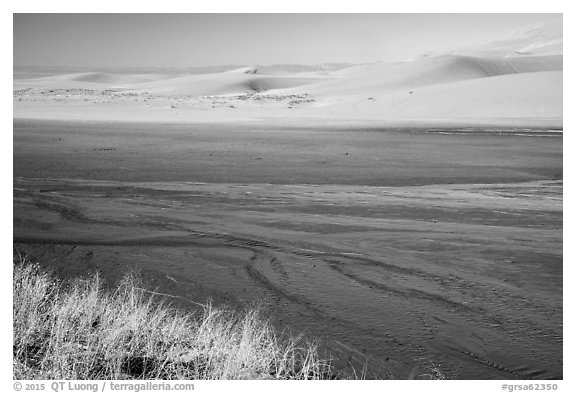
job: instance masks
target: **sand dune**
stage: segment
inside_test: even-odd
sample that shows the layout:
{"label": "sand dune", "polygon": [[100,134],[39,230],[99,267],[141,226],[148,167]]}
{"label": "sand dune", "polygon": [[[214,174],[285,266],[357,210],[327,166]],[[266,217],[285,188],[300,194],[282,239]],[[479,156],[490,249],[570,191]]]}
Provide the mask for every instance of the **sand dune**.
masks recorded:
{"label": "sand dune", "polygon": [[396,91],[392,93],[371,96],[357,95],[346,99],[334,98],[332,104],[322,108],[332,116],[341,116],[377,118],[397,117],[420,118],[557,118],[562,118],[562,71],[552,71],[550,72],[541,72],[504,75],[487,78],[479,78],[451,83],[431,85],[411,90]]}
{"label": "sand dune", "polygon": [[144,82],[151,79],[141,75],[124,75],[112,74],[97,72],[91,72],[89,73],[84,73],[69,75],[64,76],[64,79],[75,81],[96,83],[107,84],[131,84]]}
{"label": "sand dune", "polygon": [[465,54],[471,54],[479,56],[493,56],[510,57],[530,55],[534,56],[539,55],[561,55],[563,52],[563,29],[562,25],[548,22],[543,22],[538,24],[519,29],[511,32],[506,36],[484,41],[467,47],[456,50],[454,53]]}
{"label": "sand dune", "polygon": [[258,71],[259,70],[255,67],[240,67],[242,68],[233,69],[225,72],[227,73],[231,73],[248,74],[256,74]]}
{"label": "sand dune", "polygon": [[551,71],[562,71],[562,56],[544,56],[508,59],[500,58],[484,58],[454,55],[443,55],[437,57],[423,59],[411,62],[391,64],[381,64],[361,67],[357,69],[349,69],[339,74],[335,74],[337,78],[309,86],[300,87],[292,91],[297,92],[308,92],[312,94],[330,96],[338,96],[363,93],[370,94],[386,93],[430,85],[455,82],[465,80],[528,72]]}
{"label": "sand dune", "polygon": [[119,87],[124,88],[134,88],[135,85],[154,80],[160,80],[164,77],[159,74],[117,74],[97,72],[86,72],[84,73],[79,73],[59,75],[38,78],[22,79],[14,80],[14,89],[29,88],[65,88],[92,89],[115,88]]}
{"label": "sand dune", "polygon": [[[562,27],[545,24],[535,26],[515,31],[504,37],[483,42],[450,52],[403,62],[368,64],[350,67],[340,66],[270,66],[261,68],[249,66],[202,74],[117,74],[98,72],[87,72],[46,77],[15,80],[15,117],[39,117],[38,113],[47,113],[46,105],[61,117],[66,110],[54,110],[65,98],[43,93],[40,89],[85,89],[89,90],[122,89],[126,94],[122,101],[88,97],[83,101],[94,104],[106,103],[107,109],[86,105],[81,113],[88,119],[98,120],[103,110],[121,117],[129,98],[134,99],[125,119],[158,117],[159,121],[191,121],[206,119],[230,120],[264,118],[377,120],[384,122],[393,118],[421,120],[487,118],[492,122],[502,119],[550,120],[557,125],[562,123]],[[222,111],[207,117],[205,108],[219,109],[217,103],[223,108],[234,108],[234,112]],[[180,108],[176,117],[171,109]],[[183,106],[183,99],[192,100]],[[283,72],[267,72],[278,69]],[[141,100],[147,104],[135,104]],[[147,111],[137,116],[138,111]]]}
{"label": "sand dune", "polygon": [[310,84],[327,77],[311,73],[288,75],[255,75],[256,69],[252,67],[248,67],[214,74],[198,74],[181,76],[141,74],[136,75],[98,73],[86,73],[70,74],[30,79],[20,79],[14,82],[14,90],[27,88],[52,89],[95,89],[118,88],[130,89],[140,93],[146,93],[162,95],[188,95],[197,96],[220,95],[249,93],[274,89],[281,89]]}
{"label": "sand dune", "polygon": [[194,96],[223,95],[250,93],[275,89],[282,89],[297,86],[307,85],[318,81],[321,77],[307,76],[286,76],[280,75],[274,76],[258,75],[240,70],[236,70],[233,72],[228,72],[216,74],[193,75],[178,77],[145,83],[135,87],[139,89],[153,94],[166,95],[190,95]]}

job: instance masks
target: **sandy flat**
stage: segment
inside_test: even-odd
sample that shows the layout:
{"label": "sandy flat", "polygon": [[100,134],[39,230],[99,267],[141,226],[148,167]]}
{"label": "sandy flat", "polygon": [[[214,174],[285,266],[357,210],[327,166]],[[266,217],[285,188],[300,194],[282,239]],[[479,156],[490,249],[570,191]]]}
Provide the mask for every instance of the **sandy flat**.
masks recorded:
{"label": "sandy flat", "polygon": [[420,357],[442,364],[443,370],[456,379],[562,378],[562,182],[555,181],[483,185],[472,184],[384,187],[349,185],[332,186],[229,183],[133,182],[18,178],[14,185],[14,241],[19,249],[28,251],[65,277],[98,270],[107,281],[116,281],[126,270],[137,269],[157,291],[179,297],[182,305],[194,308],[186,299],[198,302],[210,298],[219,305],[260,303],[280,329],[289,328],[349,346],[383,367],[395,365],[410,371]]}

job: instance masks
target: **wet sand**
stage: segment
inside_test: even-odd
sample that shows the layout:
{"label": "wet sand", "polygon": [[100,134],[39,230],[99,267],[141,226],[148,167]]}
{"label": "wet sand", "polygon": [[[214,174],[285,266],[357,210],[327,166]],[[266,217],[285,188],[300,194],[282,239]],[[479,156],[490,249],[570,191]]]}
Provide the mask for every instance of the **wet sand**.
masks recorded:
{"label": "wet sand", "polygon": [[261,302],[277,326],[313,335],[351,349],[385,367],[407,369],[429,360],[439,363],[449,376],[460,379],[562,378],[562,134],[518,135],[518,130],[495,132],[440,130],[285,129],[268,125],[182,125],[14,121],[14,241],[17,247],[31,252],[62,275],[77,275],[98,269],[109,282],[136,268],[157,291],[196,301],[212,300],[223,305]]}
{"label": "wet sand", "polygon": [[562,179],[562,135],[545,130],[528,133],[522,128],[459,131],[455,129],[360,128],[353,123],[338,127],[307,127],[308,123],[295,123],[290,127],[277,126],[268,121],[263,123],[183,124],[111,123],[14,120],[14,172],[16,176],[130,181],[186,181],[216,183],[329,184],[384,186],[473,183],[515,182],[548,179]]}

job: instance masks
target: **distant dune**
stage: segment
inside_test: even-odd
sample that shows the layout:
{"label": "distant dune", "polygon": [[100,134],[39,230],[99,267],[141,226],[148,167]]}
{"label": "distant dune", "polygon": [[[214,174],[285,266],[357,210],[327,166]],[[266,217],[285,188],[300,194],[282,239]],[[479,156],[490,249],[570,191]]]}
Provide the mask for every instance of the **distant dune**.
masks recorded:
{"label": "distant dune", "polygon": [[[424,122],[428,121],[483,122],[494,124],[509,121],[562,126],[562,85],[563,79],[562,26],[541,24],[512,32],[507,36],[485,41],[449,52],[423,56],[411,61],[350,66],[346,64],[318,66],[281,65],[258,67],[220,67],[223,71],[207,73],[133,73],[87,72],[39,77],[19,78],[14,80],[15,102],[14,117],[37,117],[100,119],[103,112],[119,120],[197,121],[255,119],[339,119],[375,121],[385,123],[396,118]],[[74,109],[67,115],[67,101],[73,101],[81,110]],[[109,93],[106,89],[121,89],[123,96],[117,92]],[[208,114],[207,109],[214,109],[216,113]]]}
{"label": "distant dune", "polygon": [[511,32],[505,36],[491,39],[454,51],[454,53],[467,54],[473,54],[483,56],[488,56],[511,57],[518,56],[559,55],[563,55],[563,30],[562,25],[550,22],[541,22],[541,23],[516,30]]}
{"label": "distant dune", "polygon": [[188,95],[197,96],[238,94],[265,91],[273,89],[283,89],[297,86],[308,85],[322,79],[321,77],[297,76],[299,74],[270,76],[247,72],[243,69],[216,74],[207,74],[183,76],[145,83],[133,87],[153,94],[168,95]]}
{"label": "distant dune", "polygon": [[131,75],[115,75],[103,73],[95,72],[88,73],[84,73],[72,75],[68,75],[64,77],[64,79],[72,81],[89,82],[93,83],[112,84],[131,84],[146,81],[146,78],[141,76]]}
{"label": "distant dune", "polygon": [[31,88],[60,88],[97,89],[121,87],[126,88],[133,88],[140,83],[146,82],[154,80],[163,79],[164,76],[156,74],[115,74],[99,72],[87,72],[83,73],[77,73],[35,78],[19,79],[14,81],[14,89]]}

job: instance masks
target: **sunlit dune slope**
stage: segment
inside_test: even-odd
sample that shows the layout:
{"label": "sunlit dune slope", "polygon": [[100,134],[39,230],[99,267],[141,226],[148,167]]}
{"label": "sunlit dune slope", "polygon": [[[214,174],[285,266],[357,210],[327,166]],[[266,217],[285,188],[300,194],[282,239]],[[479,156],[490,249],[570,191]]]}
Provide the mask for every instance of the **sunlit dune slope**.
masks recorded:
{"label": "sunlit dune slope", "polygon": [[291,91],[296,92],[305,92],[322,96],[341,96],[346,95],[386,93],[429,85],[435,85],[473,79],[520,73],[562,70],[562,56],[547,56],[516,58],[483,58],[467,56],[449,55],[444,55],[438,57],[421,59],[412,62],[374,65],[345,70],[333,79],[319,82],[311,86],[301,86]]}
{"label": "sunlit dune slope", "polygon": [[508,117],[519,118],[562,118],[562,71],[557,71],[503,75],[487,78],[479,78],[444,84],[438,84],[407,90],[400,90],[387,94],[374,94],[370,97],[360,94],[343,98],[333,98],[330,104],[321,108],[332,116],[341,116],[353,118],[385,118],[389,117],[430,118],[504,118]]}

